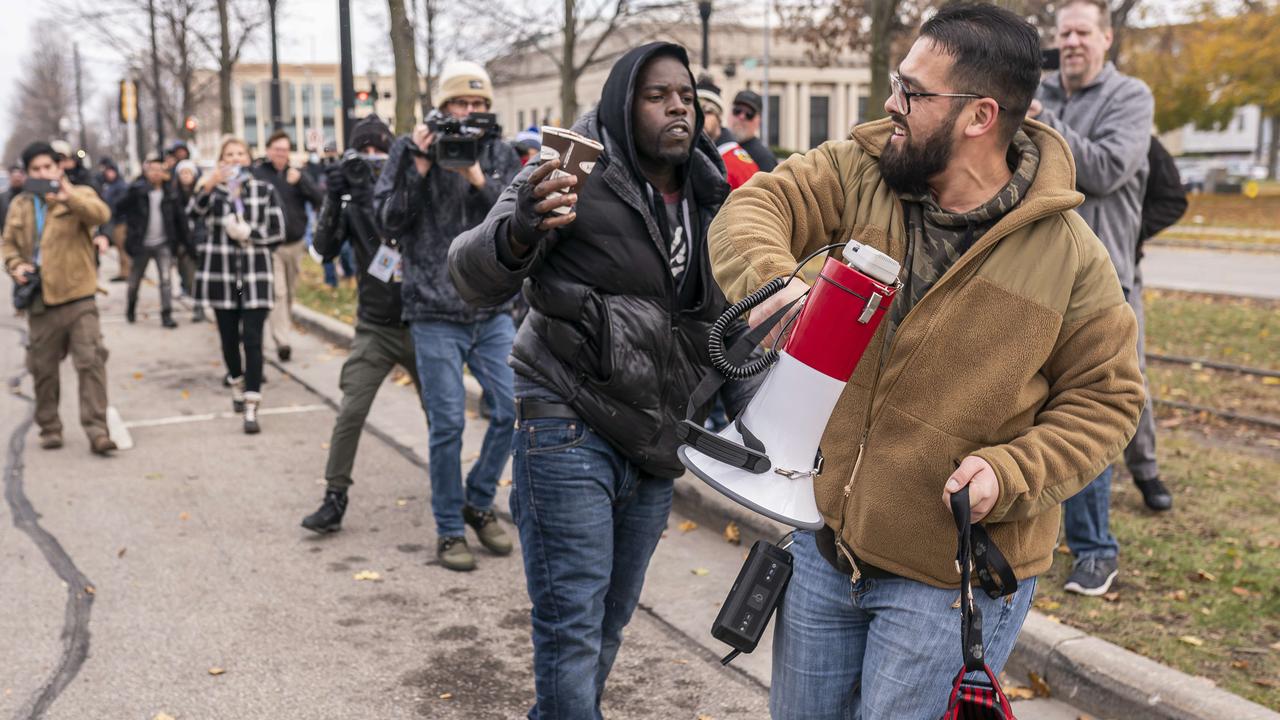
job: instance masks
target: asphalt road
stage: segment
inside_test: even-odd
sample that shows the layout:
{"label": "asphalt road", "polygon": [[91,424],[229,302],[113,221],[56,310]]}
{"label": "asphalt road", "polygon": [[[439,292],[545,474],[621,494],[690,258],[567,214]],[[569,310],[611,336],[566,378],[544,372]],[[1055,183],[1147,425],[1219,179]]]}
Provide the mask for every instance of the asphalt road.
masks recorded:
{"label": "asphalt road", "polygon": [[1239,295],[1280,300],[1280,253],[1261,253],[1190,249],[1148,245],[1144,250],[1145,254],[1142,265],[1145,286],[1154,288]]}
{"label": "asphalt road", "polygon": [[[0,517],[0,718],[259,718],[522,718],[533,694],[527,599],[518,555],[501,559],[481,553],[476,573],[452,574],[436,563],[425,466],[426,426],[411,389],[389,380],[380,393],[358,456],[351,507],[342,533],[318,538],[297,525],[318,504],[342,351],[303,334],[294,341],[295,361],[267,369],[262,435],[245,436],[231,410],[212,325],[192,325],[184,312],[177,331],[159,327],[153,286],[146,286],[138,325],[123,323],[122,286],[113,284],[111,297],[100,300],[108,348],[110,397],[136,446],[107,460],[92,455],[78,426],[74,370],[64,362],[62,400],[66,448],[43,452],[29,423],[31,388],[22,366],[25,322],[7,314],[0,320],[0,374],[15,381],[0,398],[0,439],[5,440],[5,498]],[[718,528],[690,528],[675,514],[650,568],[641,607],[629,628],[603,703],[608,718],[767,718],[769,642],[725,669],[716,660],[725,650],[707,632],[745,551],[724,541]],[[1050,700],[1015,704],[1022,720],[1074,720],[1080,713]],[[474,460],[485,424],[474,418],[466,433],[463,460]],[[376,580],[354,579],[365,571],[378,574]]]}

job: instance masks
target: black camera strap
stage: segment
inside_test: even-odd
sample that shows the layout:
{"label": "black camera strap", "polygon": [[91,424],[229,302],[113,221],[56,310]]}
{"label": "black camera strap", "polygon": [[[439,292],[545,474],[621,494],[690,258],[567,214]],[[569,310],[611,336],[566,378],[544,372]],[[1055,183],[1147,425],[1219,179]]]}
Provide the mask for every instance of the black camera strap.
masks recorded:
{"label": "black camera strap", "polygon": [[950,504],[957,531],[957,549],[956,560],[960,575],[961,638],[965,669],[971,672],[984,670],[985,659],[982,635],[982,614],[973,597],[972,570],[977,569],[979,583],[985,593],[993,599],[1016,592],[1018,585],[1017,579],[1007,561],[981,525],[971,523],[971,512],[968,485],[951,495]]}

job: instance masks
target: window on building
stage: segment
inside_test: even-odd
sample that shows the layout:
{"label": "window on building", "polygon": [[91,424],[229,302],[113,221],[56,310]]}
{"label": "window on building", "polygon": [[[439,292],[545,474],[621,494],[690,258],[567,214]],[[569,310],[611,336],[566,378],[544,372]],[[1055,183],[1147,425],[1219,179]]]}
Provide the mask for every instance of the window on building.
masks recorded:
{"label": "window on building", "polygon": [[809,100],[809,140],[810,148],[814,148],[829,139],[830,109],[830,97],[823,95],[811,95]]}
{"label": "window on building", "polygon": [[336,142],[336,113],[335,88],[330,84],[322,84],[320,88],[322,127],[326,143]]}
{"label": "window on building", "polygon": [[[314,87],[310,84],[301,85],[301,118],[305,137],[305,133],[315,125],[314,114]],[[322,148],[313,148],[318,151]]]}
{"label": "window on building", "polygon": [[857,123],[867,122],[868,116],[869,104],[870,100],[869,96],[863,95],[858,98],[858,114]]}
{"label": "window on building", "polygon": [[258,125],[258,112],[257,89],[254,85],[247,84],[242,87],[242,115],[244,130],[244,139],[252,149],[259,143]]}
{"label": "window on building", "polygon": [[782,103],[780,95],[770,95],[768,102],[768,118],[767,129],[768,135],[767,142],[770,147],[778,147],[780,144],[781,130],[780,126],[781,108]]}

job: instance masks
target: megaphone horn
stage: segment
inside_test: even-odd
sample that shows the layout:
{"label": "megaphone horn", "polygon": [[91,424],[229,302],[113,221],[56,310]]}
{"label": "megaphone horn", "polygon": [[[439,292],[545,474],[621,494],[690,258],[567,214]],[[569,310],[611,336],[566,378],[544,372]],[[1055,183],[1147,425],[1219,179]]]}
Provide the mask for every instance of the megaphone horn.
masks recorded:
{"label": "megaphone horn", "polygon": [[[789,313],[795,302],[780,310],[726,352],[723,333],[738,318],[785,287],[791,278],[777,278],[726,310],[710,330],[709,349],[714,369],[695,392],[689,415],[676,431],[683,444],[678,453],[683,464],[703,481],[745,507],[787,525],[810,530],[820,529],[824,523],[814,497],[813,484],[823,465],[819,444],[833,409],[900,288],[898,262],[872,247],[852,241],[823,248],[813,255],[843,246],[842,259],[829,256],[816,282],[803,298],[803,305],[782,351],[771,349],[749,364],[739,365],[769,329]],[[768,374],[742,414],[716,435],[706,430],[695,420],[696,406],[709,399],[726,379],[743,379],[767,370]]]}

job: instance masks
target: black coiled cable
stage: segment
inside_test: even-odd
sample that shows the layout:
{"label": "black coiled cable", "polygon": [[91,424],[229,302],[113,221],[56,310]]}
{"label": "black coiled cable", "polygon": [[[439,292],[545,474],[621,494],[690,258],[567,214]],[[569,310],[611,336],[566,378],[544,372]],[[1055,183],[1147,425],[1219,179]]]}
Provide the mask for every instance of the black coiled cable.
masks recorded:
{"label": "black coiled cable", "polygon": [[790,278],[778,277],[731,306],[713,323],[709,333],[708,349],[712,365],[726,378],[734,380],[742,380],[755,375],[769,368],[777,359],[777,351],[773,349],[766,350],[761,357],[743,366],[736,365],[727,358],[724,343],[723,335],[732,322],[776,293],[788,284]]}

